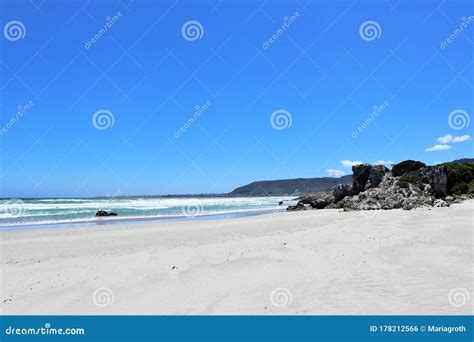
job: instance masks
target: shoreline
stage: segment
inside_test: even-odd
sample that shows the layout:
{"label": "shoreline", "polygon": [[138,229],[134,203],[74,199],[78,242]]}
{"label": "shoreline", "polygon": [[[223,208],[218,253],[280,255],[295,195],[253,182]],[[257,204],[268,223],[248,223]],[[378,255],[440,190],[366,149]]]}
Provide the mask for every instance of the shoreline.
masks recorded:
{"label": "shoreline", "polygon": [[[147,222],[220,219],[267,213],[287,209],[279,203],[290,205],[296,201],[287,197],[259,197],[213,198],[197,199],[189,198],[169,198],[159,199],[149,198],[84,200],[86,199],[49,199],[24,201],[20,199],[14,199],[2,203],[5,209],[0,216],[0,230],[11,229],[25,229],[63,226],[69,226],[136,223]],[[96,215],[101,211],[106,211],[114,215]]]}
{"label": "shoreline", "polygon": [[470,200],[447,208],[421,208],[411,211],[398,210],[355,212],[342,212],[332,209],[267,214],[230,219],[70,227],[43,229],[0,231],[0,253],[2,269],[1,302],[3,315],[25,314],[174,315],[188,314],[223,315],[241,314],[284,315],[341,315],[364,314],[392,315],[451,315],[472,314],[472,300],[457,307],[450,294],[457,289],[464,289],[470,297],[473,293],[472,248],[473,239],[472,216],[474,201]]}
{"label": "shoreline", "polygon": [[148,216],[96,217],[81,219],[71,219],[70,221],[46,222],[27,222],[20,224],[0,225],[0,231],[21,230],[40,229],[78,227],[84,226],[91,227],[108,225],[133,224],[171,222],[182,222],[193,221],[212,220],[231,219],[252,216],[270,214],[280,212],[286,212],[286,209],[244,209],[240,210],[231,210],[227,212],[200,214],[195,216],[189,215],[152,215]]}

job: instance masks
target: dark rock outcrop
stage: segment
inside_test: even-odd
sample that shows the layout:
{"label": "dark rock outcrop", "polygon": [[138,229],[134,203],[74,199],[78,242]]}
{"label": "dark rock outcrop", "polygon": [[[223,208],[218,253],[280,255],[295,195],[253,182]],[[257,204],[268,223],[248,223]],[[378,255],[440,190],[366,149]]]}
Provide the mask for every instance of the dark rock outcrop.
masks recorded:
{"label": "dark rock outcrop", "polygon": [[305,204],[309,204],[312,208],[319,209],[321,209],[333,203],[334,203],[334,198],[331,192],[321,192],[314,195],[312,195],[306,196],[301,199],[301,202]]}
{"label": "dark rock outcrop", "polygon": [[286,209],[289,211],[297,211],[306,210],[310,209],[310,206],[306,204],[304,204],[300,201],[294,206],[290,206]]}
{"label": "dark rock outcrop", "polygon": [[312,201],[310,204],[311,208],[316,209],[323,209],[329,205],[332,204],[328,201],[323,199],[317,199],[319,200]]}
{"label": "dark rock outcrop", "polygon": [[390,173],[386,173],[383,178],[379,186],[367,190],[360,193],[356,196],[345,197],[337,206],[345,211],[360,210],[376,210],[381,209],[385,210],[402,208],[409,210],[420,206],[431,205],[433,200],[430,193],[425,193],[416,186],[408,184],[407,188],[399,187],[397,179]]}
{"label": "dark rock outcrop", "polygon": [[396,209],[401,208],[409,210],[425,206],[446,207],[465,199],[474,197],[474,163],[460,164],[445,164],[434,166],[425,166],[420,162],[409,160],[398,164],[397,176],[383,165],[362,164],[353,167],[353,185],[343,184],[336,185],[331,192],[324,192],[300,197],[297,205],[287,209],[290,210],[305,210],[311,208],[317,209],[328,208],[339,208],[345,211],[358,210]]}
{"label": "dark rock outcrop", "polygon": [[352,167],[353,175],[353,180],[352,191],[354,195],[356,195],[365,190],[365,187],[369,178],[372,169],[372,165],[368,164],[359,164],[361,165],[356,165]]}
{"label": "dark rock outcrop", "polygon": [[375,165],[371,168],[368,180],[365,186],[365,190],[377,187],[381,182],[384,176],[389,170],[388,168],[383,165]]}
{"label": "dark rock outcrop", "polygon": [[424,168],[420,169],[420,178],[417,184],[426,184],[430,185],[430,191],[438,198],[442,198],[446,197],[448,193],[447,190],[447,174],[445,166],[437,166],[433,168]]}
{"label": "dark rock outcrop", "polygon": [[333,190],[334,203],[337,203],[347,196],[351,196],[353,195],[352,186],[347,184],[339,184],[334,187]]}
{"label": "dark rock outcrop", "polygon": [[[291,206],[286,209],[288,210],[304,210],[312,208],[315,209],[322,209],[334,203],[334,198],[331,192],[320,192],[312,195],[308,195],[298,198],[299,203],[295,206]],[[305,206],[304,208],[301,206]]]}
{"label": "dark rock outcrop", "polygon": [[115,216],[117,216],[117,213],[104,211],[105,210],[99,210],[97,211],[95,216],[98,217]]}

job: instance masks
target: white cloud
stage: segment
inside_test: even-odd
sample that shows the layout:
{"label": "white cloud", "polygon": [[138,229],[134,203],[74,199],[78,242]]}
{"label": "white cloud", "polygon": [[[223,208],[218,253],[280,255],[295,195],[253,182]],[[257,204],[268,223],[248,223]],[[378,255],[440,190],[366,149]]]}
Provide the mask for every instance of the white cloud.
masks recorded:
{"label": "white cloud", "polygon": [[351,167],[353,166],[362,164],[364,162],[359,161],[343,160],[341,160],[341,163],[343,167]]}
{"label": "white cloud", "polygon": [[453,136],[450,134],[443,136],[438,138],[437,141],[438,142],[442,144],[446,144],[453,140]]}
{"label": "white cloud", "polygon": [[437,141],[438,142],[441,144],[446,144],[450,142],[456,143],[471,140],[471,138],[469,135],[457,136],[458,137],[453,136],[450,134],[443,136],[438,138]]}
{"label": "white cloud", "polygon": [[447,150],[451,148],[451,146],[444,144],[438,144],[434,146],[429,148],[426,148],[425,151],[428,152],[436,151]]}
{"label": "white cloud", "polygon": [[454,143],[467,141],[471,140],[471,136],[467,135],[462,135],[464,136],[454,137],[452,141]]}
{"label": "white cloud", "polygon": [[329,177],[333,177],[337,178],[341,177],[345,175],[345,172],[344,172],[340,170],[332,169],[328,169],[327,172]]}
{"label": "white cloud", "polygon": [[384,161],[386,160],[379,160],[374,164],[381,165],[387,165],[396,164],[392,161],[390,160]]}

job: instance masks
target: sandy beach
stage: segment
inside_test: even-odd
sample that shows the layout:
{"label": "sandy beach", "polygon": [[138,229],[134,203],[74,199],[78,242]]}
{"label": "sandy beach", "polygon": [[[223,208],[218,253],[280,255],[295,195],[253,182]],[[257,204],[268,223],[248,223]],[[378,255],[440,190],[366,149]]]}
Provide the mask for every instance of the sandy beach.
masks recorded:
{"label": "sandy beach", "polygon": [[336,210],[320,210],[282,213],[222,220],[147,223],[0,231],[1,267],[1,296],[2,314],[246,314],[317,314],[374,314],[443,315],[472,314],[473,274],[473,200],[445,208],[429,208],[410,211],[395,210],[387,211],[343,212]]}

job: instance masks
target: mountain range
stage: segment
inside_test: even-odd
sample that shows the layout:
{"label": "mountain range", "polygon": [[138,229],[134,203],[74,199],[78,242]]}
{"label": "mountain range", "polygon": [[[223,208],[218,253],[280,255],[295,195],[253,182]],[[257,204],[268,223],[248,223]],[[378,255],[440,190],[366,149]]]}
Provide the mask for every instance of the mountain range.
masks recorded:
{"label": "mountain range", "polygon": [[235,189],[228,195],[237,196],[275,196],[288,195],[299,196],[299,195],[331,190],[337,184],[352,184],[352,174],[338,178],[325,177],[317,178],[305,178],[289,179],[265,181],[256,181],[244,186]]}

